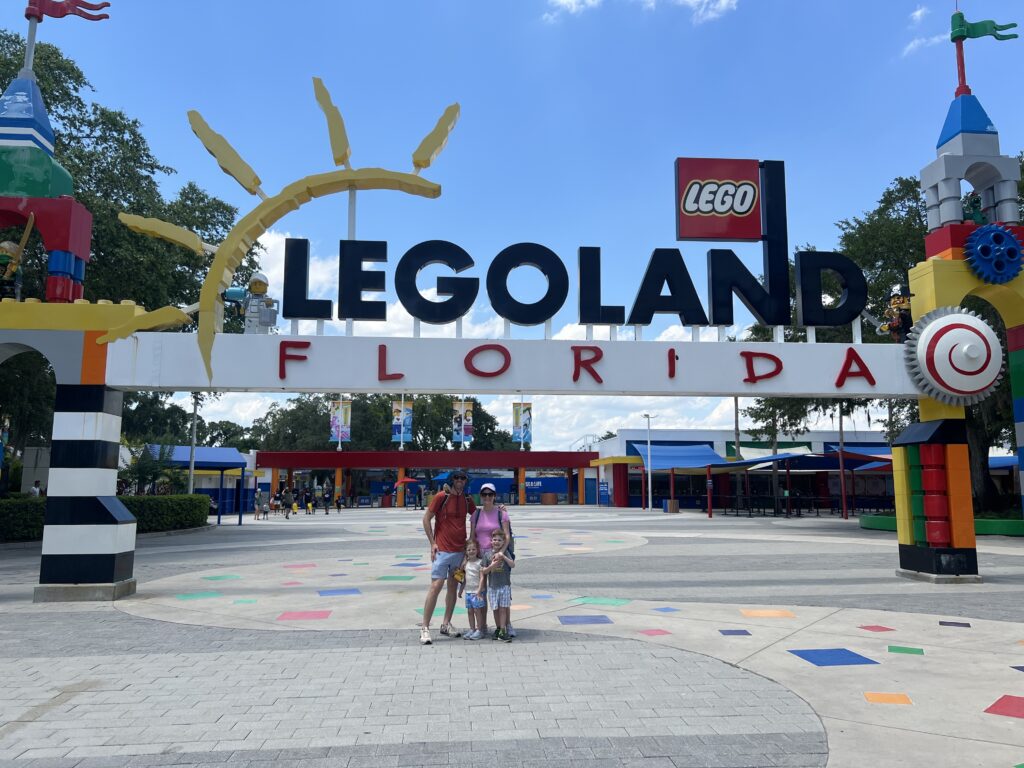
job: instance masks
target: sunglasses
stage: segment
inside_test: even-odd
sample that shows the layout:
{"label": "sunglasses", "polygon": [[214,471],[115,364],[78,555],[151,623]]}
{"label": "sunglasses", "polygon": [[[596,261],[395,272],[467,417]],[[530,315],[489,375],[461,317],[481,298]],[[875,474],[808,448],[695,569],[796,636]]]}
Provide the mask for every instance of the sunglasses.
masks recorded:
{"label": "sunglasses", "polygon": [[489,496],[493,496],[497,495],[493,492],[488,492],[490,491],[486,492],[482,492],[480,495],[483,497]]}

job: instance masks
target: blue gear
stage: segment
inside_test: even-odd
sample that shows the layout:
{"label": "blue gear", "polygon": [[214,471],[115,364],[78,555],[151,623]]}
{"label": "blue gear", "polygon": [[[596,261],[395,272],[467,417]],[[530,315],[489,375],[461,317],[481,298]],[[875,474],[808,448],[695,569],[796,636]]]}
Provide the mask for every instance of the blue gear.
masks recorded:
{"label": "blue gear", "polygon": [[965,257],[973,273],[984,282],[991,284],[1003,284],[1017,277],[1022,268],[1021,245],[1011,231],[1004,227],[992,223],[977,228],[969,237],[965,245]]}

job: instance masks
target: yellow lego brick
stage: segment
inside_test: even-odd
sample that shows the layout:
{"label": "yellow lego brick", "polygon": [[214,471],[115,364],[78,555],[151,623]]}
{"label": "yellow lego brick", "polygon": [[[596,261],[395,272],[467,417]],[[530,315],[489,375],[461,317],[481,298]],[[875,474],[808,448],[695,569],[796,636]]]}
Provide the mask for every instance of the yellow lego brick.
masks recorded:
{"label": "yellow lego brick", "polygon": [[105,330],[128,323],[146,311],[142,307],[122,304],[53,304],[33,302],[11,303],[0,303],[0,328],[5,329],[30,330]]}
{"label": "yellow lego brick", "polygon": [[929,257],[929,259],[960,260],[964,260],[964,248],[952,247]]}
{"label": "yellow lego brick", "polygon": [[901,544],[914,545],[913,523],[910,501],[909,480],[906,449],[902,448],[894,448],[892,453],[893,467],[893,477],[895,497],[898,541]]}
{"label": "yellow lego brick", "polygon": [[963,406],[948,405],[940,402],[928,397],[922,396],[919,399],[920,421],[925,422],[936,421],[944,419],[965,419],[965,410]]}

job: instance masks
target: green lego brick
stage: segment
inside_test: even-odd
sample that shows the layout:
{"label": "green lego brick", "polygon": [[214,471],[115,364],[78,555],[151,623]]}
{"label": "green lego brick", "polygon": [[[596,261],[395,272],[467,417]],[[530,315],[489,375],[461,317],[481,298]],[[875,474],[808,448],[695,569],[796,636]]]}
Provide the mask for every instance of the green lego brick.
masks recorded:
{"label": "green lego brick", "polygon": [[911,494],[923,492],[922,481],[922,473],[919,465],[910,467],[907,474],[908,484]]}
{"label": "green lego brick", "polygon": [[73,187],[70,175],[63,167],[43,150],[36,147],[17,146],[13,147],[0,147],[0,196],[48,197],[52,198],[64,195],[73,195]]}
{"label": "green lego brick", "polygon": [[910,501],[911,514],[914,519],[921,518],[922,520],[925,516],[924,511],[923,495],[919,492],[915,494],[911,494]]}
{"label": "green lego brick", "polygon": [[917,518],[914,519],[913,526],[914,537],[916,545],[921,546],[927,546],[927,538],[925,530],[925,520],[923,517],[919,519]]}

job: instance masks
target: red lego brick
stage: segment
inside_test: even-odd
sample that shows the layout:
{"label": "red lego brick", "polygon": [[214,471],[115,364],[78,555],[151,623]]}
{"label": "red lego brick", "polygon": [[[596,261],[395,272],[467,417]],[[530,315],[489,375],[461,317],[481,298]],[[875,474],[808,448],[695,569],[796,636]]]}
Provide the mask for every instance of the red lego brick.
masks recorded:
{"label": "red lego brick", "polygon": [[56,276],[52,275],[47,277],[46,288],[46,303],[71,303],[73,300],[73,282],[70,277]]}
{"label": "red lego brick", "polygon": [[969,236],[978,227],[973,223],[968,224],[949,224],[925,236],[925,243],[926,257],[930,258],[952,248],[963,248]]}
{"label": "red lego brick", "polygon": [[948,547],[950,543],[950,527],[947,520],[927,520],[925,524],[927,541],[930,547]]}
{"label": "red lego brick", "polygon": [[945,446],[942,444],[921,444],[919,447],[921,466],[925,468],[932,467],[945,467]]}
{"label": "red lego brick", "polygon": [[70,197],[52,198],[24,198],[0,197],[0,226],[23,227],[30,213],[35,213],[35,226],[42,238],[46,251],[68,251],[87,263],[91,257],[92,214],[83,205]]}
{"label": "red lego brick", "polygon": [[948,519],[949,511],[947,498],[945,494],[930,494],[923,497],[925,517],[930,520],[941,520]]}
{"label": "red lego brick", "polygon": [[947,489],[947,476],[944,468],[926,468],[922,470],[922,490],[928,493],[939,493],[944,494]]}

